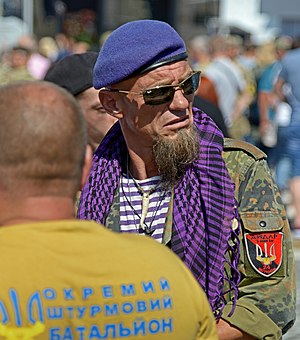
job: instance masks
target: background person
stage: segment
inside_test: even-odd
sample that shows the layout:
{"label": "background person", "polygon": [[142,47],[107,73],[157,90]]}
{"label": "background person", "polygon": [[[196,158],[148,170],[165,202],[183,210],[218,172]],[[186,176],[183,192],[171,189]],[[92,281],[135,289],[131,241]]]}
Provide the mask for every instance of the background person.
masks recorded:
{"label": "background person", "polygon": [[192,107],[193,98],[199,84],[199,74],[191,69],[183,40],[173,28],[164,22],[152,20],[139,20],[124,24],[111,33],[101,48],[94,70],[94,87],[100,90],[99,98],[106,111],[120,120],[108,133],[94,155],[92,169],[82,193],[78,213],[79,218],[91,220],[102,223],[112,230],[147,235],[171,248],[192,271],[194,275],[205,290],[217,320],[218,335],[222,339],[280,338],[292,325],[295,319],[295,283],[293,254],[288,223],[277,187],[274,183],[264,154],[253,146],[242,141],[224,140],[221,132],[206,114]]}
{"label": "background person", "polygon": [[172,252],[152,240],[132,235],[122,235],[113,233],[93,222],[75,220],[73,206],[76,193],[88,173],[92,153],[87,143],[86,128],[83,117],[77,101],[64,90],[53,84],[45,82],[29,82],[0,87],[0,140],[5,147],[0,155],[0,241],[1,255],[0,262],[2,279],[0,283],[0,301],[1,311],[0,336],[16,339],[91,338],[136,338],[141,336],[148,339],[217,339],[214,319],[205,295],[190,272]]}
{"label": "background person", "polygon": [[30,52],[30,56],[27,65],[28,70],[34,79],[39,79],[40,81],[44,77],[52,62],[48,56],[43,54],[39,47],[39,41],[34,34],[22,35],[18,40],[18,46],[25,48]]}
{"label": "background person", "polygon": [[[291,108],[290,124],[285,128],[286,132],[286,145],[287,153],[291,161],[291,168],[290,187],[292,198],[292,202],[295,209],[295,214],[293,224],[295,236],[300,239],[300,154],[299,156],[300,147],[300,73],[298,65],[299,64],[300,50],[300,38],[295,38],[294,48],[285,54],[281,61],[281,65],[282,67],[275,86],[275,91],[276,93],[282,101],[287,101]],[[283,91],[286,85],[288,90]]]}
{"label": "background person", "polygon": [[44,80],[54,83],[68,90],[78,101],[82,109],[87,122],[89,143],[95,151],[107,132],[117,120],[105,111],[98,98],[98,90],[94,89],[93,84],[93,68],[99,53],[89,51],[81,54],[74,54],[67,56],[53,64],[46,74]]}
{"label": "background person", "polygon": [[221,111],[218,105],[217,95],[213,83],[209,79],[202,75],[206,67],[210,64],[211,60],[211,49],[210,42],[208,37],[204,35],[198,35],[191,39],[188,43],[188,47],[189,61],[191,65],[194,70],[199,70],[202,72],[201,77],[201,81],[199,85],[198,89],[195,94],[193,105],[198,108],[207,113],[216,123],[219,128],[222,132],[225,137],[230,137]]}
{"label": "background person", "polygon": [[267,66],[265,67],[260,76],[258,83],[258,99],[259,121],[260,140],[259,147],[267,154],[269,166],[274,172],[277,183],[281,192],[288,187],[290,168],[290,161],[288,158],[286,151],[286,142],[288,137],[286,127],[289,123],[289,118],[285,119],[284,124],[280,123],[284,119],[278,111],[280,101],[278,97],[274,92],[274,87],[281,68],[281,60],[291,47],[292,43],[291,37],[282,36],[274,39],[274,54],[275,60]]}
{"label": "background person", "polygon": [[[240,69],[228,54],[228,44],[226,38],[223,36],[218,35],[210,38],[210,42],[212,50],[212,58],[210,63],[205,68],[203,75],[213,84],[217,97],[217,101],[219,108],[222,112],[225,123],[230,135],[232,136],[231,129],[234,130],[234,124],[244,113],[245,106],[248,102],[248,97],[246,94],[246,82]],[[243,127],[240,123],[240,133]],[[247,101],[243,99],[247,97]],[[201,92],[201,85],[200,87],[200,94]]]}
{"label": "background person", "polygon": [[19,46],[15,46],[9,50],[6,54],[6,66],[0,73],[0,85],[11,83],[23,80],[33,80],[35,79],[29,71],[28,68],[28,64],[30,57],[30,51],[23,47]]}

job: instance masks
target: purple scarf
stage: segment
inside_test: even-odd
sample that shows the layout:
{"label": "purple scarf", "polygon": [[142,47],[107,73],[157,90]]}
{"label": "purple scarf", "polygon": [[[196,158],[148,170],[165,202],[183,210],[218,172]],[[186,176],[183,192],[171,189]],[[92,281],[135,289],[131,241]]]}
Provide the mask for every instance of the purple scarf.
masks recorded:
{"label": "purple scarf", "polygon": [[[232,231],[232,222],[234,218],[238,218],[237,206],[234,196],[234,185],[230,177],[222,157],[223,143],[223,135],[212,120],[204,113],[194,108],[194,123],[199,131],[200,141],[200,148],[199,157],[187,171],[182,179],[174,189],[174,200],[172,234],[170,247],[182,260],[192,272],[205,291],[217,319],[221,316],[225,304],[224,296],[228,291],[224,293],[224,280],[229,281],[229,289],[234,292],[233,307],[236,302],[240,277],[237,267],[239,256],[238,230]],[[81,219],[92,220],[104,224],[109,212],[120,181],[122,159],[127,153],[126,145],[118,122],[112,128],[102,142],[95,153],[91,172],[88,180],[82,191],[77,215]],[[226,278],[224,273],[225,255],[229,250],[231,254],[230,264],[231,268],[231,278]],[[229,240],[233,242],[234,246],[229,246]]]}

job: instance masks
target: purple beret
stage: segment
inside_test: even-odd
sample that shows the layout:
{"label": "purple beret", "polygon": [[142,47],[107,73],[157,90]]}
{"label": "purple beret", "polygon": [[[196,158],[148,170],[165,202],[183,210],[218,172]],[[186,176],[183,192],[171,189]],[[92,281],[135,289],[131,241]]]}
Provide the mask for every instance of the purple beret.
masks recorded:
{"label": "purple beret", "polygon": [[94,69],[93,85],[97,89],[111,85],[136,75],[166,64],[181,60],[187,59],[187,55],[185,43],[178,33],[168,24],[164,22],[155,20],[138,20],[124,24],[112,32],[104,43],[99,53]]}

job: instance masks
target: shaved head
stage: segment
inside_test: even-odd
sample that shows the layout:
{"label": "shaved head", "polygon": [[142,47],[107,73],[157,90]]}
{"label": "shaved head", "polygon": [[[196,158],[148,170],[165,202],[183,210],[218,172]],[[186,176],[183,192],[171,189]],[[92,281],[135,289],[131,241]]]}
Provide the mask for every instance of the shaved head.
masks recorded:
{"label": "shaved head", "polygon": [[0,158],[0,189],[15,194],[48,195],[67,196],[74,195],[80,186],[81,174],[87,140],[86,127],[81,110],[76,100],[63,89],[51,83],[40,81],[22,82],[0,87],[0,143],[1,147]]}

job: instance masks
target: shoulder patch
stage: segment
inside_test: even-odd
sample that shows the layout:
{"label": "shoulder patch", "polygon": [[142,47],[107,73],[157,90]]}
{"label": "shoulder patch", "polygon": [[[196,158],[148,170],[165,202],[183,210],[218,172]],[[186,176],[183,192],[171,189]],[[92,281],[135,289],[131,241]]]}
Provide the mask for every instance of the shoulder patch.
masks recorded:
{"label": "shoulder patch", "polygon": [[272,275],[277,272],[280,267],[282,263],[283,251],[282,253],[283,245],[283,232],[263,232],[261,233],[246,233],[245,238],[246,250],[249,262],[255,270],[255,271],[263,276],[268,277]]}
{"label": "shoulder patch", "polygon": [[261,150],[255,146],[247,142],[241,140],[229,138],[224,138],[224,151],[230,151],[235,149],[237,150],[241,150],[249,154],[257,160],[265,158],[267,158],[267,155]]}

